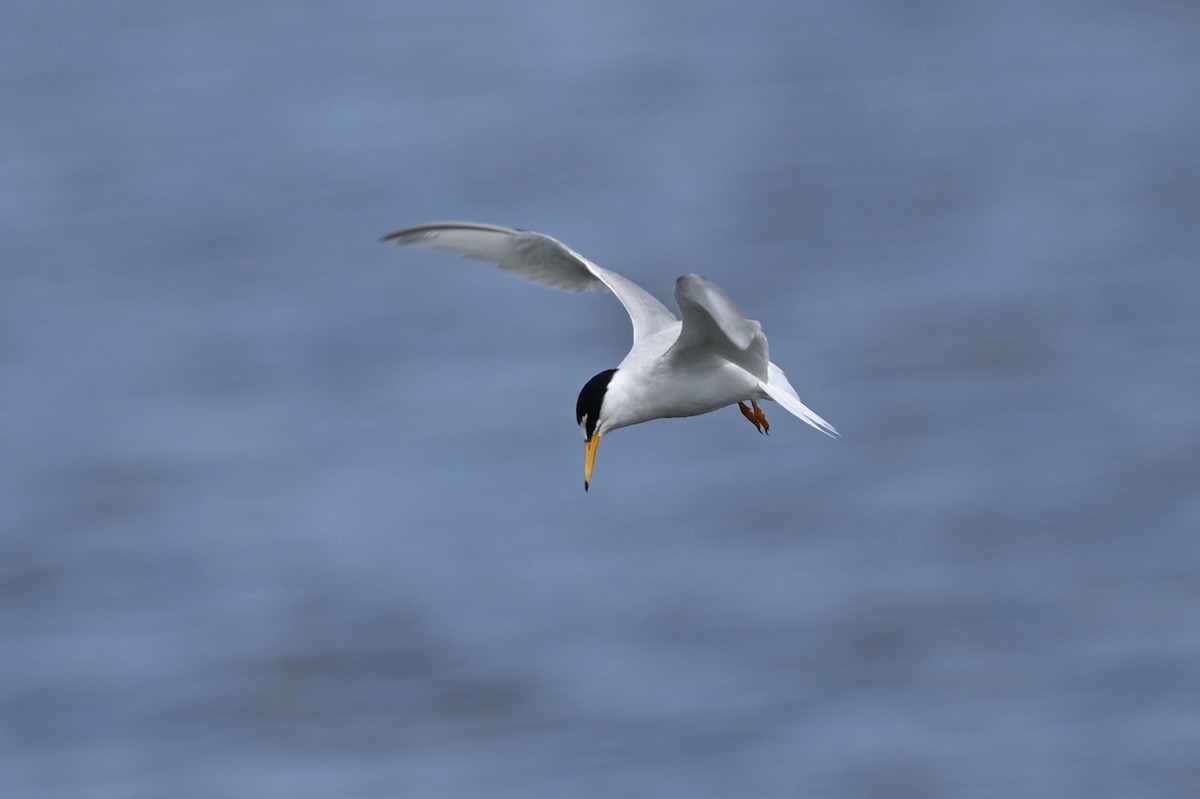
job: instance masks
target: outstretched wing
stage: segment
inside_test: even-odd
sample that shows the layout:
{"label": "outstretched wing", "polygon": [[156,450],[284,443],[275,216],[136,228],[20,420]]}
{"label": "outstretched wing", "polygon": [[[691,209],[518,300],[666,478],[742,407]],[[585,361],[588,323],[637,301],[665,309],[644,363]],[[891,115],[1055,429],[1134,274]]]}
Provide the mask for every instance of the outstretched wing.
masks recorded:
{"label": "outstretched wing", "polygon": [[400,245],[415,244],[457,253],[467,257],[490,262],[503,269],[544,285],[576,292],[605,287],[620,300],[630,317],[633,327],[634,344],[676,321],[674,315],[660,302],[633,281],[593,263],[554,238],[535,232],[472,222],[440,222],[420,225],[396,231],[382,238]]}

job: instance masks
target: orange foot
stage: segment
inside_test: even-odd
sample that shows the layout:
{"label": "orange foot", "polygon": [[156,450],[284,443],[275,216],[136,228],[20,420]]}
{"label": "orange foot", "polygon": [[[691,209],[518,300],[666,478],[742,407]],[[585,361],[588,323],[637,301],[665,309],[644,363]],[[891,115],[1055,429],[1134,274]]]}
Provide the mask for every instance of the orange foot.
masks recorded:
{"label": "orange foot", "polygon": [[740,411],[755,427],[760,433],[769,434],[770,425],[765,415],[755,400],[750,400],[752,410],[746,406],[744,402],[739,402],[738,405]]}

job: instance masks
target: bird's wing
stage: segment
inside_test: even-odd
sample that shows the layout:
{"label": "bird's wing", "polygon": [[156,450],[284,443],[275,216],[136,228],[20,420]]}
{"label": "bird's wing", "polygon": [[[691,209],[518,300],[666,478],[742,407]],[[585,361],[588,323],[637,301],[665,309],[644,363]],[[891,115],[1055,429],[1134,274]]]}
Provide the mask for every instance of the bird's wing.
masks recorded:
{"label": "bird's wing", "polygon": [[642,339],[675,322],[676,318],[665,306],[633,281],[593,263],[554,238],[535,232],[472,222],[440,222],[420,225],[395,231],[382,239],[401,245],[416,244],[457,253],[467,257],[491,262],[503,269],[544,285],[576,292],[593,289],[604,286],[620,300],[631,318],[635,345]]}
{"label": "bird's wing", "polygon": [[716,354],[741,367],[763,381],[768,379],[768,344],[758,321],[747,319],[721,288],[697,275],[686,275],[676,279],[675,296],[681,312],[682,326],[679,338],[668,352],[667,357],[684,360],[703,354]]}
{"label": "bird's wing", "polygon": [[683,319],[680,337],[668,352],[667,357],[679,359],[693,359],[701,355],[715,354],[743,368],[758,378],[761,391],[788,411],[812,426],[832,437],[840,435],[834,427],[803,403],[781,369],[769,361],[768,344],[759,322],[746,318],[724,291],[714,284],[696,275],[687,275],[677,279],[675,293]]}

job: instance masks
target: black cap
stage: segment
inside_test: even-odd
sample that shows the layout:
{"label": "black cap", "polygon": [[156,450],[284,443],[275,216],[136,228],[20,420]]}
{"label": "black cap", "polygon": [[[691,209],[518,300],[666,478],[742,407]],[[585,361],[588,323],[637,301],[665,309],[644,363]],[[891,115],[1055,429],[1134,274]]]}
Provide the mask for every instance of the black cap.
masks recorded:
{"label": "black cap", "polygon": [[594,434],[600,417],[601,407],[609,384],[617,369],[610,369],[597,374],[588,381],[581,390],[577,400],[576,411],[577,422],[584,430],[586,438],[590,440]]}

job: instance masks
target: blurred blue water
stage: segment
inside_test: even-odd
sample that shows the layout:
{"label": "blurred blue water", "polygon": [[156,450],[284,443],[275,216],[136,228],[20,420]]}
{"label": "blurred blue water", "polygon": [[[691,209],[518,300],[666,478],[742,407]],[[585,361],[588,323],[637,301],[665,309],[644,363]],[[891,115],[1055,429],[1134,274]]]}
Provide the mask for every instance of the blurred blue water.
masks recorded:
{"label": "blurred blue water", "polygon": [[[1200,419],[1199,415],[1200,12],[1190,3],[744,3],[726,8],[690,4],[264,3],[64,3],[8,3],[0,34],[0,796],[575,796],[1194,797],[1200,789]],[[776,409],[771,438],[758,437],[735,411],[636,427],[605,440],[591,494],[581,492],[581,447],[571,411],[578,387],[624,354],[629,331],[611,297],[559,295],[442,254],[391,250],[375,241],[392,228],[437,218],[477,219],[547,231],[668,298],[675,274],[695,270],[721,283],[771,334],[772,353],[810,404],[845,433],[831,442]]]}

